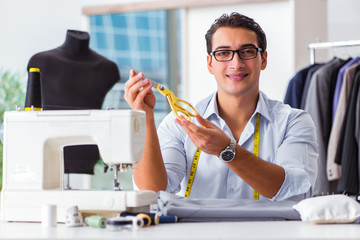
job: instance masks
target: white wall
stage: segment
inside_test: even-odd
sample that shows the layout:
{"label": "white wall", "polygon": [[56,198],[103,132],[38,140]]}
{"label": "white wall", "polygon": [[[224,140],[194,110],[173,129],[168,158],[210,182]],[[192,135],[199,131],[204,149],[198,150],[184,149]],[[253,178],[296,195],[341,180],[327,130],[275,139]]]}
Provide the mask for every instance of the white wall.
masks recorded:
{"label": "white wall", "polygon": [[[358,40],[360,40],[360,0],[328,0],[329,4],[328,9],[328,36],[330,41]],[[353,47],[351,48],[343,48],[333,49],[329,51],[329,58],[335,55],[339,57],[346,58],[350,56],[360,56],[360,47]]]}
{"label": "white wall", "polygon": [[[139,2],[144,0],[78,0],[74,1],[68,0],[0,0],[0,69],[8,69],[16,71],[20,70],[25,71],[28,60],[33,54],[59,46],[63,43],[67,29],[85,30],[84,17],[81,12],[83,6],[96,5],[100,5],[111,3]],[[356,0],[328,0],[328,40],[331,41],[360,39],[360,1]],[[269,69],[274,65],[288,64],[281,61],[281,59],[274,58],[267,68]],[[273,36],[278,34],[278,32],[266,32],[270,43],[271,43]],[[202,42],[203,41],[204,29],[209,26],[204,26],[199,33]],[[205,59],[199,61],[199,67],[205,67]],[[275,98],[282,98],[283,91],[280,91],[278,96],[271,96]],[[272,14],[274,18],[282,19],[281,15]],[[257,15],[255,10],[249,11],[249,15]],[[295,72],[288,72],[289,80]],[[267,29],[266,23],[259,21],[264,26],[265,32]],[[273,13],[270,9],[266,9],[269,15]],[[284,89],[286,84],[283,81],[281,88]],[[317,23],[308,26],[310,30]],[[271,48],[271,44],[268,49],[271,54]],[[280,34],[283,29],[278,29]],[[212,19],[217,16],[211,16],[211,21]]]}

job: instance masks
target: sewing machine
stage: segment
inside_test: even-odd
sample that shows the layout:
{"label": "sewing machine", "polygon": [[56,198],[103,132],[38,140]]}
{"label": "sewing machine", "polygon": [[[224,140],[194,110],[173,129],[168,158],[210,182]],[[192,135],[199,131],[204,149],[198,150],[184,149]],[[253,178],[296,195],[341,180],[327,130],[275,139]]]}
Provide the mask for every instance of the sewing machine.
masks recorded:
{"label": "sewing machine", "polygon": [[[82,212],[108,214],[123,211],[147,211],[150,205],[156,203],[157,193],[150,191],[120,191],[117,179],[118,171],[125,169],[140,161],[143,150],[145,137],[145,112],[128,110],[53,110],[51,111],[9,111],[4,113],[3,178],[3,185],[1,193],[1,219],[7,221],[25,221],[36,222],[41,221],[41,206],[45,204],[53,204],[57,206],[57,222],[64,222],[66,218],[66,210],[70,207],[76,205]],[[83,144],[97,144],[101,157],[106,165],[114,169],[114,190],[68,190],[64,188],[64,178],[63,147],[71,145],[81,145]]]}

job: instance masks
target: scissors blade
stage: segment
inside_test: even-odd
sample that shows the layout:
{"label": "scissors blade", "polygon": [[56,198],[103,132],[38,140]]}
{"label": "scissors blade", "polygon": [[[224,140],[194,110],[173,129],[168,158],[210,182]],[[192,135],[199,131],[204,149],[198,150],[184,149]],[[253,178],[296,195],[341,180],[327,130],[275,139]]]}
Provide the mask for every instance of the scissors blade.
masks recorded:
{"label": "scissors blade", "polygon": [[153,87],[157,89],[161,87],[159,86],[163,86],[161,84],[151,79],[148,80],[153,84]]}

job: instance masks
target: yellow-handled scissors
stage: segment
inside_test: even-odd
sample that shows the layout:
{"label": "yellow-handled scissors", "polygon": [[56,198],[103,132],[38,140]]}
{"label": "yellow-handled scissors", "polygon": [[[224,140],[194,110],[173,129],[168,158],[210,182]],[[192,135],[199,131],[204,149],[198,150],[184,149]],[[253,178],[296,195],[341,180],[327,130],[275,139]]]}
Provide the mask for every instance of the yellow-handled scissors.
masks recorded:
{"label": "yellow-handled scissors", "polygon": [[[156,81],[149,79],[149,80],[153,85],[154,88],[161,94],[166,97],[170,107],[172,111],[180,121],[182,119],[179,114],[180,113],[186,117],[186,119],[190,121],[192,117],[196,117],[198,114],[194,107],[189,103],[186,101],[175,96],[175,94],[170,90],[161,84],[156,82]],[[191,110],[192,111],[189,111],[180,105],[179,103],[183,103],[183,104],[188,106]],[[144,78],[146,78],[145,75]]]}

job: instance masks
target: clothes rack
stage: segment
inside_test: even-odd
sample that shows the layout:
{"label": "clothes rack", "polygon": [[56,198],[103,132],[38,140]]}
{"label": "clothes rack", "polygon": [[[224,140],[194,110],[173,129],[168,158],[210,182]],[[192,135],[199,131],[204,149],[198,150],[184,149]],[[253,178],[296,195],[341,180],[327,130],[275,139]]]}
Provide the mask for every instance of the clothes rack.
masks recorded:
{"label": "clothes rack", "polygon": [[351,41],[346,41],[328,42],[310,43],[308,46],[310,53],[310,64],[314,64],[315,62],[315,50],[318,49],[332,48],[341,47],[349,47],[360,46],[360,40],[349,40]]}

